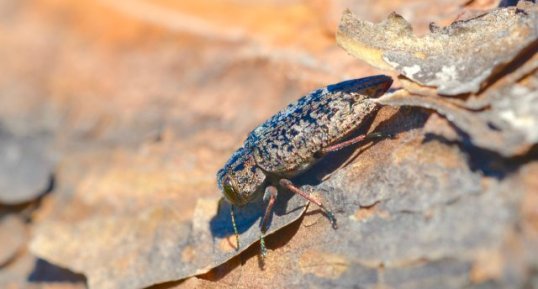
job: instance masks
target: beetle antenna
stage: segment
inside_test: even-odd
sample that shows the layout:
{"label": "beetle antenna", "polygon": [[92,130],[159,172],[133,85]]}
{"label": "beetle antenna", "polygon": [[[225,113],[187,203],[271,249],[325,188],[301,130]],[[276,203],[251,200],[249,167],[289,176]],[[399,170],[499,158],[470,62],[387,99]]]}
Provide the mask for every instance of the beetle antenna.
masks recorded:
{"label": "beetle antenna", "polygon": [[260,236],[260,242],[261,256],[263,260],[267,255],[267,248],[266,248],[264,235],[265,235],[264,231],[263,230]]}
{"label": "beetle antenna", "polygon": [[232,224],[236,240],[236,251],[239,250],[240,245],[239,240],[239,235],[238,230],[236,224],[235,218],[234,207],[232,204],[231,207],[230,212]]}

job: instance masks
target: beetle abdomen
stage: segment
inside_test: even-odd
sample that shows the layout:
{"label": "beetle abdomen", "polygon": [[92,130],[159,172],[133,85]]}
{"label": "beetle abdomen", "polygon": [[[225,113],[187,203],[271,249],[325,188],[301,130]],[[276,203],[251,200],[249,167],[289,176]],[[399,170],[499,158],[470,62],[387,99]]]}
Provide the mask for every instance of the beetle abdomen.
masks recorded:
{"label": "beetle abdomen", "polygon": [[264,170],[272,173],[289,174],[307,167],[313,162],[315,153],[343,138],[361,123],[379,107],[369,99],[381,96],[390,86],[392,82],[389,77],[381,75],[355,80],[347,81],[319,89],[301,98],[296,102],[290,105],[254,130],[247,140],[252,146],[257,164]]}

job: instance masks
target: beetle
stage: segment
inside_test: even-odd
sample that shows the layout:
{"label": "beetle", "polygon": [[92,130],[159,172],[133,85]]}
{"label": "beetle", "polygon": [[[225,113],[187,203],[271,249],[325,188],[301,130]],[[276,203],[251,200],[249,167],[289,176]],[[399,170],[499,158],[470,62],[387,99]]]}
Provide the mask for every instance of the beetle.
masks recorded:
{"label": "beetle", "polygon": [[293,184],[290,179],[299,175],[308,169],[326,154],[370,138],[384,136],[380,132],[357,136],[346,141],[342,141],[380,107],[373,99],[382,95],[391,87],[392,79],[384,74],[345,81],[315,90],[292,103],[251,131],[241,147],[233,153],[222,169],[217,172],[217,183],[225,198],[231,205],[231,217],[237,243],[239,249],[239,238],[235,222],[234,207],[242,207],[262,196],[267,205],[260,226],[261,232],[260,241],[262,258],[267,255],[264,240],[267,224],[280,189],[287,190],[299,195],[320,207],[336,230],[337,226],[335,215],[319,201]]}

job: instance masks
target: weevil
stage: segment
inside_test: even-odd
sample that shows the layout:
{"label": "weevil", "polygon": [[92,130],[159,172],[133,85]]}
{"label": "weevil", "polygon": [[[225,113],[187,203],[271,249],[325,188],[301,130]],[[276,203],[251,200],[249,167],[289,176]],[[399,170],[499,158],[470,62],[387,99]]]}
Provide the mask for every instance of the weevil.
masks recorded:
{"label": "weevil", "polygon": [[320,207],[336,230],[337,226],[335,215],[319,201],[293,184],[290,179],[304,172],[326,154],[372,137],[383,136],[379,133],[360,135],[345,141],[349,134],[380,108],[372,99],[381,96],[391,87],[392,79],[384,74],[364,78],[345,81],[318,89],[302,97],[273,116],[250,132],[243,144],[217,173],[217,183],[225,198],[231,205],[231,218],[238,249],[239,245],[239,237],[235,221],[234,207],[242,207],[262,196],[267,205],[260,226],[260,244],[262,257],[266,256],[264,237],[269,219],[279,190],[287,190],[299,195]]}

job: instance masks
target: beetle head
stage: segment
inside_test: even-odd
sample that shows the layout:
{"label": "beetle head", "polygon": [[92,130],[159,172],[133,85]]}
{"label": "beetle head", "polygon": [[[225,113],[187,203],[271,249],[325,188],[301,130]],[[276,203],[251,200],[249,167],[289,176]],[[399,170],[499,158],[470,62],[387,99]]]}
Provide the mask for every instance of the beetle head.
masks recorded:
{"label": "beetle head", "polygon": [[256,164],[252,155],[241,148],[236,152],[221,170],[217,174],[217,179],[218,185],[227,201],[232,204],[241,207],[257,198],[262,192],[266,177],[264,173]]}

